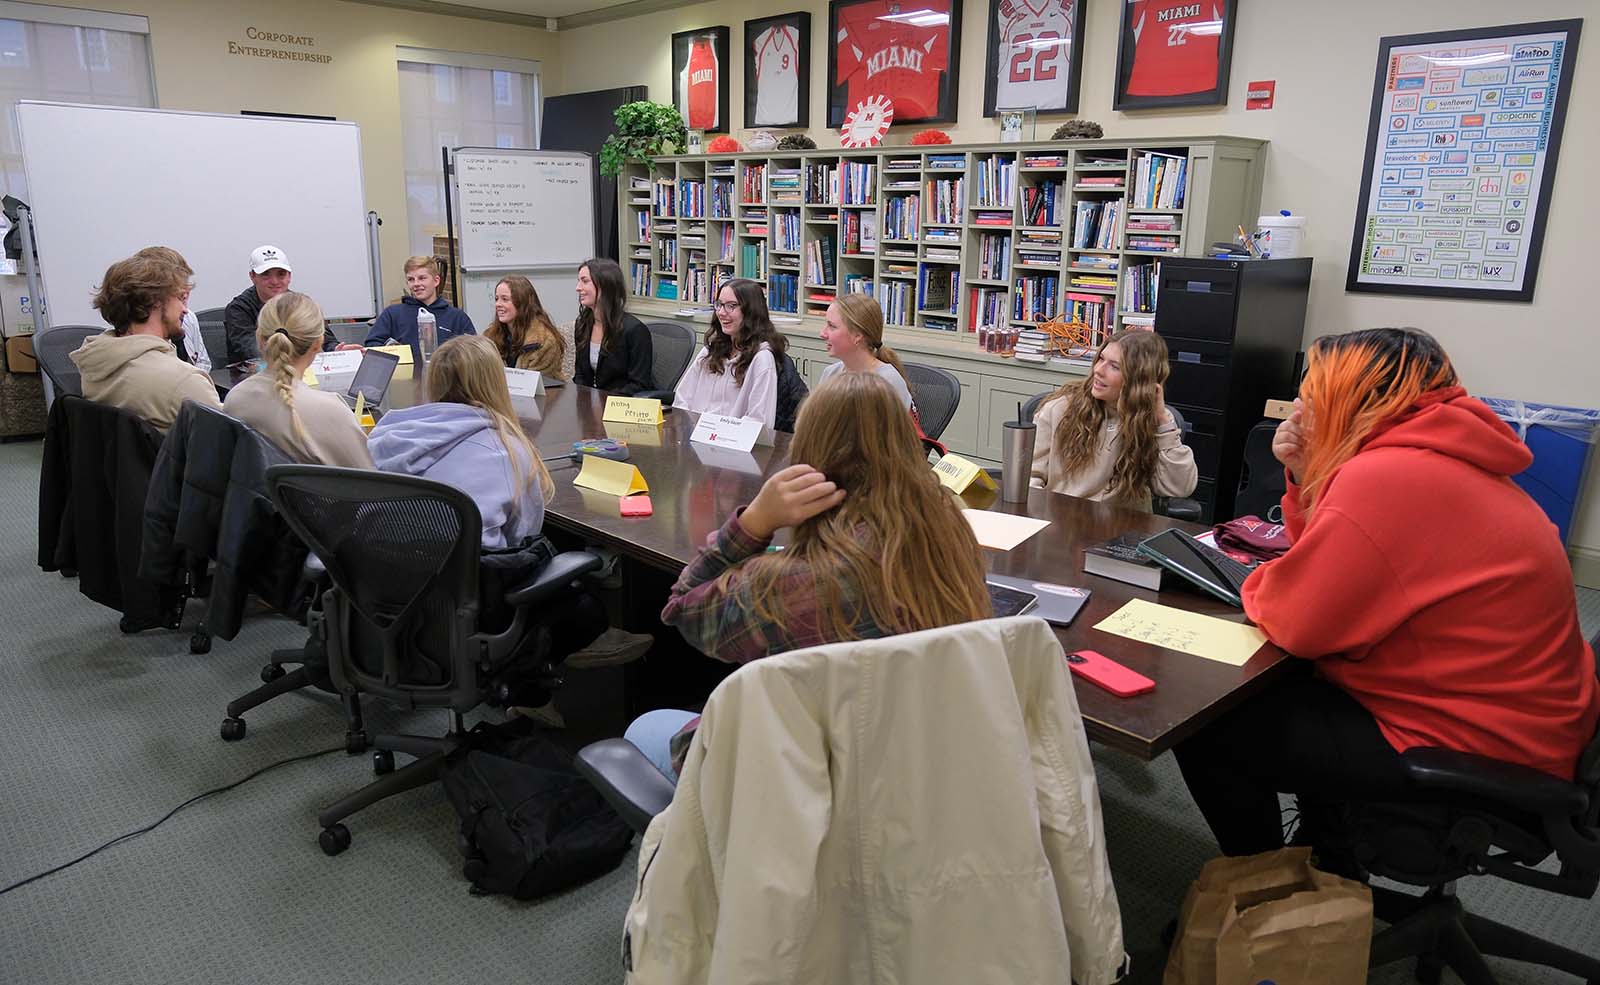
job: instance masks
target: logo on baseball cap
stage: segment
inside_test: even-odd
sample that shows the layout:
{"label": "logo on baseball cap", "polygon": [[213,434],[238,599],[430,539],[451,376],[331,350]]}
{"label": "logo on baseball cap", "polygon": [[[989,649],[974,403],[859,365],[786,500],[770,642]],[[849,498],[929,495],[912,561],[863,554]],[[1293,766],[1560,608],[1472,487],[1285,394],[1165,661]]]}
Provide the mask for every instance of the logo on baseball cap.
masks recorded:
{"label": "logo on baseball cap", "polygon": [[270,269],[279,268],[292,273],[292,268],[283,252],[274,246],[264,245],[257,248],[252,252],[250,261],[252,273],[261,274]]}

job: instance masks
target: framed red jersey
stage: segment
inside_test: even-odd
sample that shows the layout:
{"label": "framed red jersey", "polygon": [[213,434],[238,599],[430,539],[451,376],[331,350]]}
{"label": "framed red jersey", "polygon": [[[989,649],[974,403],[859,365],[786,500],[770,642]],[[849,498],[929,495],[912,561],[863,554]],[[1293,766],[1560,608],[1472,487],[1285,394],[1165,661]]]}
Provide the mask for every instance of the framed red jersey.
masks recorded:
{"label": "framed red jersey", "polygon": [[1123,8],[1114,110],[1226,104],[1233,37],[1237,11],[1237,0],[1127,0]]}
{"label": "framed red jersey", "polygon": [[809,79],[811,15],[805,11],[745,21],[744,40],[744,126],[809,127]]}
{"label": "framed red jersey", "polygon": [[993,118],[1001,108],[1032,108],[1040,112],[1077,112],[1082,61],[1078,48],[1083,35],[1086,0],[990,0],[985,84],[984,115]]}
{"label": "framed red jersey", "polygon": [[729,27],[717,26],[672,34],[672,72],[674,104],[684,118],[689,129],[713,133],[726,132],[730,129],[729,114]]}
{"label": "framed red jersey", "polygon": [[828,127],[841,127],[848,112],[876,95],[890,100],[895,124],[955,121],[961,5],[951,0],[831,0],[829,7],[828,64],[829,96]]}

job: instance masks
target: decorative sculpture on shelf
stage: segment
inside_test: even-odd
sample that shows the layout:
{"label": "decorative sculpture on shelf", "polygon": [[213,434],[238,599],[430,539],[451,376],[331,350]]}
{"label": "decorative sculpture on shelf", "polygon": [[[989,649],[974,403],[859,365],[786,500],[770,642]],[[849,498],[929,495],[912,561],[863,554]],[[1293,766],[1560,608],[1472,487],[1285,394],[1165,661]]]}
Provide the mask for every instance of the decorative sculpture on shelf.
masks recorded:
{"label": "decorative sculpture on shelf", "polygon": [[1087,120],[1071,120],[1058,127],[1052,136],[1052,140],[1085,139],[1098,139],[1104,136],[1103,126],[1095,122]]}

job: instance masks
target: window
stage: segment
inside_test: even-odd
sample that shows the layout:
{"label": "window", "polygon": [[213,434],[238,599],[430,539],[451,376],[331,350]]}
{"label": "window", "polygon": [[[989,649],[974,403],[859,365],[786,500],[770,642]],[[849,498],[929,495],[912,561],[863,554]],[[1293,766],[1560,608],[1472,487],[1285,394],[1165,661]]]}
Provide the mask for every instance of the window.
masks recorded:
{"label": "window", "polygon": [[152,107],[156,106],[146,18],[17,2],[0,2],[0,105],[5,125],[0,133],[0,192],[28,201],[20,137],[15,108],[17,100],[47,100],[108,105]]}
{"label": "window", "polygon": [[509,148],[538,148],[539,63],[532,61],[400,47],[398,53],[407,207],[408,240],[412,255],[433,255],[434,237],[445,235],[446,216],[441,147],[469,146]]}

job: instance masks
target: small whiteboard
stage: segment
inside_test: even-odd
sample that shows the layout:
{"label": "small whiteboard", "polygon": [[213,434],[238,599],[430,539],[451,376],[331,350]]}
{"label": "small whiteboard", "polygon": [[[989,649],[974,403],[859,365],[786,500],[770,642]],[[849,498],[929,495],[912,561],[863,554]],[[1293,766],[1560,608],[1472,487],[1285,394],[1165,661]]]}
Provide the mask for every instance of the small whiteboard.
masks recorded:
{"label": "small whiteboard", "polygon": [[592,157],[585,153],[460,147],[454,154],[453,164],[462,268],[466,270],[523,270],[547,267],[573,268],[594,255],[596,239],[594,225],[595,168]]}

